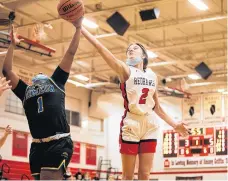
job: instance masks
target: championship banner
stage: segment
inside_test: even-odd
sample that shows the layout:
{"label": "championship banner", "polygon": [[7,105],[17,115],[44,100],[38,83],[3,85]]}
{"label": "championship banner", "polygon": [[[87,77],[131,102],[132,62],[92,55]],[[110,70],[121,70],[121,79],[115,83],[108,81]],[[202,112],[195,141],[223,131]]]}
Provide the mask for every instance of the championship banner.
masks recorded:
{"label": "championship banner", "polygon": [[23,68],[18,67],[14,67],[14,71],[19,77],[21,79],[26,83],[29,85],[33,84],[32,83],[32,78],[36,75],[38,74],[35,72],[33,72],[29,70],[27,70]]}
{"label": "championship banner", "polygon": [[182,110],[183,114],[183,118],[182,120],[186,123],[188,124],[199,123],[201,122],[201,96],[193,96],[189,99],[184,99],[183,102],[183,108]]}
{"label": "championship banner", "polygon": [[204,117],[203,121],[206,123],[209,122],[221,122],[222,120],[222,95],[220,94],[208,94],[210,95],[205,95],[203,100],[204,110]]}
{"label": "championship banner", "polygon": [[12,141],[13,139],[12,154],[13,156],[17,156],[26,157],[27,159],[28,149],[28,133],[21,132],[15,131],[13,131],[13,137]]}
{"label": "championship banner", "polygon": [[228,156],[224,157],[216,157],[198,158],[169,158],[164,160],[164,168],[200,168],[207,168],[216,167],[227,167],[228,161]]}
{"label": "championship banner", "polygon": [[96,165],[96,148],[97,150],[96,145],[87,144],[86,147],[86,164],[89,165]]}
{"label": "championship banner", "polygon": [[75,163],[80,164],[80,143],[78,142],[74,142],[74,146],[73,153],[71,160],[71,163]]}

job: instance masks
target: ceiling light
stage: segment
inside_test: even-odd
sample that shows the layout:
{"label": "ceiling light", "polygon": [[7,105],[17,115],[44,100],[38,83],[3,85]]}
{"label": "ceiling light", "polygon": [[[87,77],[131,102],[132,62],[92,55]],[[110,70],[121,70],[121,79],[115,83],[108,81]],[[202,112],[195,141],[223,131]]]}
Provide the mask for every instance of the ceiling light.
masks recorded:
{"label": "ceiling light", "polygon": [[173,80],[169,77],[167,77],[166,80],[166,82],[171,82]]}
{"label": "ceiling light", "polygon": [[94,29],[98,28],[98,25],[92,21],[85,18],[84,17],[82,24],[87,27],[90,28]]}
{"label": "ceiling light", "polygon": [[84,61],[81,61],[79,60],[74,63],[78,64],[84,68],[85,67],[90,68],[90,64],[88,62]]}
{"label": "ceiling light", "polygon": [[201,77],[197,74],[190,74],[189,73],[188,78],[195,80],[201,79]]}
{"label": "ceiling light", "polygon": [[159,56],[153,52],[149,50],[147,50],[148,57],[151,58],[157,58]]}
{"label": "ceiling light", "polygon": [[50,24],[44,24],[44,27],[51,29],[53,29],[53,26]]}
{"label": "ceiling light", "polygon": [[201,0],[188,0],[189,2],[197,8],[204,11],[208,9],[208,6]]}
{"label": "ceiling light", "polygon": [[225,89],[219,89],[217,90],[220,94],[221,93],[225,91]]}
{"label": "ceiling light", "polygon": [[102,86],[109,85],[112,83],[108,82],[98,82],[96,83],[92,83],[86,84],[86,86],[84,87],[89,88]]}
{"label": "ceiling light", "polygon": [[104,38],[108,37],[115,36],[118,34],[116,33],[109,33],[107,34],[95,35],[96,38]]}
{"label": "ceiling light", "polygon": [[85,85],[79,82],[78,82],[71,80],[66,81],[68,82],[75,85],[75,86],[80,87],[85,87]]}
{"label": "ceiling light", "polygon": [[227,16],[216,16],[218,17],[206,18],[202,19],[193,21],[190,23],[196,23],[205,22],[218,20],[223,19],[227,19]]}
{"label": "ceiling light", "polygon": [[3,55],[7,53],[7,51],[2,51],[4,52],[0,52],[0,55]]}
{"label": "ceiling light", "polygon": [[195,83],[189,84],[190,87],[194,87],[201,86],[214,85],[218,83],[214,82],[201,82],[199,83]]}
{"label": "ceiling light", "polygon": [[80,80],[84,81],[88,81],[89,79],[89,78],[82,75],[75,75],[74,77]]}
{"label": "ceiling light", "polygon": [[173,65],[177,63],[175,62],[154,62],[156,63],[151,63],[147,65],[150,66],[154,66],[152,67],[158,66],[162,66]]}

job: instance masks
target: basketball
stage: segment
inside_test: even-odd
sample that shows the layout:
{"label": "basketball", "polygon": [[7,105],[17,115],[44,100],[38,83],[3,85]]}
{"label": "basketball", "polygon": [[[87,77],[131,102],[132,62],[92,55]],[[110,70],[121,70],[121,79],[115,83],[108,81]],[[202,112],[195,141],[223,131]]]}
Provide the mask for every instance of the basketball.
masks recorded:
{"label": "basketball", "polygon": [[71,22],[75,22],[76,21],[84,15],[84,6],[82,0],[60,0],[58,5],[57,8],[59,14],[61,18],[62,18],[67,21]]}

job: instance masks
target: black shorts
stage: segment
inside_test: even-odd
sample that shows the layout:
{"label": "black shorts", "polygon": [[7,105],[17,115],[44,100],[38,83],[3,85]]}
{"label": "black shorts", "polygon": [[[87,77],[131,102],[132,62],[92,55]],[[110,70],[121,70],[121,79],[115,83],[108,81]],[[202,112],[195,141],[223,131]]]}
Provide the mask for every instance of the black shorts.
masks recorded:
{"label": "black shorts", "polygon": [[29,157],[31,174],[34,175],[39,175],[41,171],[42,168],[47,169],[54,169],[59,170],[62,166],[66,168],[70,161],[73,153],[73,143],[70,137],[65,137],[67,138],[62,138],[58,140],[51,141],[46,143],[32,143],[31,146],[30,153]]}

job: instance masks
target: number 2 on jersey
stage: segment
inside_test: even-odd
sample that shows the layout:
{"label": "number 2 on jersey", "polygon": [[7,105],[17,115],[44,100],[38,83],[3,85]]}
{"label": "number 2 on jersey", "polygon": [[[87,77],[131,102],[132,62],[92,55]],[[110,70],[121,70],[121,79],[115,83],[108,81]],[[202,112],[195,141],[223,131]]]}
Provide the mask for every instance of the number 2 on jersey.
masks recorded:
{"label": "number 2 on jersey", "polygon": [[142,90],[142,94],[139,100],[139,104],[145,104],[146,103],[146,99],[148,95],[149,89],[147,88],[143,88]]}
{"label": "number 2 on jersey", "polygon": [[37,99],[38,107],[38,113],[40,113],[44,111],[43,103],[43,99],[44,98],[40,97]]}

